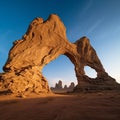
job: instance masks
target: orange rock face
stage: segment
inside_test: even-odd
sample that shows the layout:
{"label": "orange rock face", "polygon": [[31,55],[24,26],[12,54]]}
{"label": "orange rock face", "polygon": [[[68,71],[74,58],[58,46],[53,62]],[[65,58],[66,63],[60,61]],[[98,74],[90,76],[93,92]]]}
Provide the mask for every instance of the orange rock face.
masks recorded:
{"label": "orange rock face", "polygon": [[[53,60],[57,58],[58,56],[62,54],[68,57],[75,67],[76,76],[78,81],[78,84],[75,89],[77,91],[92,89],[104,89],[108,88],[113,89],[117,85],[116,81],[107,74],[104,69],[94,49],[90,44],[89,39],[85,37],[83,37],[74,43],[69,42],[66,36],[66,28],[57,15],[52,14],[45,22],[42,18],[37,18],[33,20],[28,29],[25,35],[23,36],[21,40],[18,40],[14,42],[14,44],[9,53],[8,59],[4,67],[3,68],[5,72],[0,75],[1,87],[2,88],[6,88],[13,93],[19,94],[19,93],[23,94],[27,92],[44,93],[49,93],[50,91],[47,80],[45,78],[42,74],[42,71],[43,67]],[[90,78],[85,75],[84,68],[86,65],[91,67],[96,70],[97,74],[97,78],[93,79]]]}

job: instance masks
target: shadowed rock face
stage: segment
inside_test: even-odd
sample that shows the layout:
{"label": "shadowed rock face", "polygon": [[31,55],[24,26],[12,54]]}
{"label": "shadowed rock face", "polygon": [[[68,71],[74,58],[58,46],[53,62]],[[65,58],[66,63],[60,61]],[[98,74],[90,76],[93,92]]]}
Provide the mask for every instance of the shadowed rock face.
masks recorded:
{"label": "shadowed rock face", "polygon": [[[45,78],[42,74],[42,71],[43,67],[53,60],[55,59],[62,54],[68,57],[75,67],[76,76],[78,81],[78,85],[75,89],[76,91],[88,89],[103,89],[107,87],[114,88],[117,84],[114,79],[109,76],[108,75],[105,71],[94,49],[90,44],[89,39],[85,37],[83,37],[74,43],[70,43],[67,38],[66,35],[66,28],[57,15],[52,14],[45,22],[42,18],[37,18],[33,20],[28,29],[26,33],[21,40],[18,40],[13,43],[13,47],[11,49],[9,53],[8,59],[3,69],[5,72],[0,75],[1,85],[2,88],[6,88],[12,92],[17,94],[22,93],[23,94],[27,92],[43,93],[43,92],[47,93],[50,92],[50,91],[47,80]],[[86,65],[91,67],[96,70],[97,74],[97,78],[93,79],[90,78],[85,75],[84,70],[84,66],[87,66]]]}

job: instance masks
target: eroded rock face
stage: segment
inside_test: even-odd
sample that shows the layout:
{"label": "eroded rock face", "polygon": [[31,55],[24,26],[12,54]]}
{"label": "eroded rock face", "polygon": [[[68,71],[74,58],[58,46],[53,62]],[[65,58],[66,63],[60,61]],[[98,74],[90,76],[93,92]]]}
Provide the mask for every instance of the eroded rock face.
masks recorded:
{"label": "eroded rock face", "polygon": [[[44,93],[49,93],[50,91],[47,80],[45,78],[42,74],[42,71],[43,67],[53,60],[57,58],[58,56],[62,54],[67,56],[71,61],[74,64],[75,68],[76,75],[78,82],[78,84],[75,90],[92,89],[111,87],[111,85],[113,89],[117,84],[116,81],[107,74],[104,69],[94,49],[90,44],[89,40],[87,37],[83,37],[74,43],[70,43],[67,38],[66,35],[66,28],[57,15],[52,14],[45,22],[42,18],[37,18],[33,20],[28,29],[26,33],[21,40],[18,40],[14,42],[14,44],[9,53],[8,59],[3,69],[5,73],[0,74],[1,88],[6,88],[13,93],[18,94],[23,94],[27,92]],[[96,79],[92,79],[86,76],[84,72],[84,66],[87,66],[86,65],[91,67],[96,70],[97,74],[97,78]]]}
{"label": "eroded rock face", "polygon": [[63,88],[62,85],[62,81],[60,80],[59,79],[58,83],[55,84],[55,89],[62,89]]}

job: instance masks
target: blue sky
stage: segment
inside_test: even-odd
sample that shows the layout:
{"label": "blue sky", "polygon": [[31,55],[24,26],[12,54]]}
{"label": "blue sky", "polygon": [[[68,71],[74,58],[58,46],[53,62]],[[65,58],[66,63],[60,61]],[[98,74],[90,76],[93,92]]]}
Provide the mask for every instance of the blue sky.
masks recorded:
{"label": "blue sky", "polygon": [[[42,17],[45,21],[51,13],[55,13],[59,15],[61,19],[64,23],[67,29],[67,36],[70,42],[74,42],[83,36],[87,36],[89,38],[92,45],[95,49],[106,71],[110,75],[115,78],[120,83],[120,53],[119,55],[120,47],[120,0],[0,0],[0,70],[2,73],[2,68],[7,58],[9,50],[12,46],[13,41],[20,39],[26,31],[31,21],[36,17]],[[77,83],[76,79],[73,65],[67,57],[62,55],[49,64],[43,69],[43,73],[48,80],[50,86],[54,86],[54,83],[61,79],[63,82],[63,84],[70,84],[73,80],[73,82]],[[86,74],[87,73],[94,77],[94,75],[91,71],[87,70]]]}

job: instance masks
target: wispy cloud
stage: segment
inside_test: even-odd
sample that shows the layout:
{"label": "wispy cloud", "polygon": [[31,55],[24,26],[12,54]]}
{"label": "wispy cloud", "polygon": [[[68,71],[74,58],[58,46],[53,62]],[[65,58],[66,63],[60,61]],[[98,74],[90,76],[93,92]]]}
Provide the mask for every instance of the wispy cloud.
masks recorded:
{"label": "wispy cloud", "polygon": [[81,14],[81,16],[85,14],[86,14],[86,12],[90,9],[93,4],[93,0],[89,0],[89,2],[85,5],[80,14]]}
{"label": "wispy cloud", "polygon": [[91,26],[87,31],[87,34],[89,34],[93,32],[94,30],[95,32],[95,28],[96,29],[100,26],[104,19],[100,19],[93,24]]}
{"label": "wispy cloud", "polygon": [[[100,32],[102,33],[98,35],[98,38],[101,39],[108,39],[110,36],[111,41],[115,41],[113,40],[119,41],[120,37],[120,33],[119,35],[120,31],[120,26],[118,24],[120,23],[116,24],[107,25],[101,28],[104,29]],[[118,46],[118,48],[119,48],[119,47]]]}

